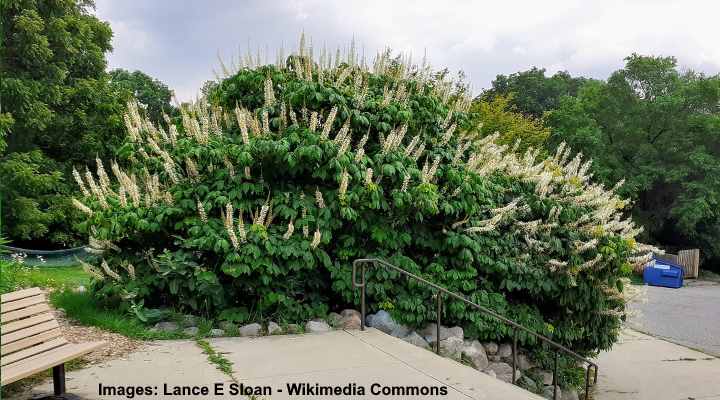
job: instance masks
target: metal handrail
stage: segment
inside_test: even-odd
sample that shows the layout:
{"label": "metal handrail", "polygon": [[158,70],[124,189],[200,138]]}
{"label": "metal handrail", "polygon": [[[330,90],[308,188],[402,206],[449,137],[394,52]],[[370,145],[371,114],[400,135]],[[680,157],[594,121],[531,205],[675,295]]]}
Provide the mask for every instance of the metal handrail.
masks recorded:
{"label": "metal handrail", "polygon": [[[513,371],[512,382],[516,382],[517,360],[517,347],[518,331],[522,331],[548,344],[558,350],[587,365],[585,376],[585,398],[588,399],[590,383],[590,369],[594,370],[593,386],[597,383],[598,366],[593,362],[562,345],[515,322],[491,310],[468,299],[463,295],[449,290],[381,259],[370,258],[366,259],[356,259],[353,263],[352,280],[353,288],[361,288],[361,330],[365,330],[366,308],[366,264],[371,264],[374,268],[379,265],[396,271],[406,276],[414,279],[437,290],[437,310],[436,341],[435,350],[439,355],[441,337],[440,332],[442,308],[442,293],[455,298],[493,317],[510,326],[514,329],[512,354],[512,367]],[[558,353],[556,350],[554,358],[553,379],[553,399],[557,399],[558,385],[557,375],[558,363]],[[358,282],[356,278],[358,267],[360,267],[362,281]]]}

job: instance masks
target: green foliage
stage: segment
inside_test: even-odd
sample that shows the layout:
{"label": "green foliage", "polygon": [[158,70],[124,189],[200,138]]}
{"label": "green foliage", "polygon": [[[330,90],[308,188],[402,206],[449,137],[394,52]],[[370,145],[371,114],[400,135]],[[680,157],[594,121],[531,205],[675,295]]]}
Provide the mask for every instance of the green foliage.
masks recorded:
{"label": "green foliage", "polygon": [[74,239],[67,233],[70,229],[69,223],[80,214],[72,206],[66,193],[70,191],[63,179],[62,173],[57,170],[57,164],[44,156],[40,150],[23,153],[11,153],[0,161],[0,176],[4,177],[0,183],[0,198],[3,208],[3,230],[8,236],[23,240],[28,240],[45,237],[56,243],[71,244]]}
{"label": "green foliage", "polygon": [[514,95],[497,94],[488,99],[482,98],[474,101],[470,109],[471,117],[470,122],[465,129],[472,135],[477,135],[478,138],[486,137],[497,132],[501,135],[496,142],[511,146],[520,141],[519,151],[524,151],[528,148],[544,148],[546,141],[550,135],[549,129],[544,126],[541,121],[517,112],[517,108],[511,104]]}
{"label": "green foliage", "polygon": [[680,72],[673,57],[647,57],[634,54],[627,58],[625,67],[613,73],[607,82],[597,81],[588,82],[575,97],[564,97],[556,110],[548,113],[546,120],[553,129],[555,146],[562,140],[594,158],[593,171],[602,183],[610,185],[621,179],[626,179],[621,192],[635,202],[633,217],[647,229],[643,239],[675,248],[700,247],[707,266],[720,265],[720,183],[717,179],[720,173],[720,76],[709,77],[691,71]]}
{"label": "green foliage", "polygon": [[65,310],[66,316],[84,325],[95,326],[105,330],[118,333],[130,338],[144,340],[173,339],[185,338],[181,332],[163,332],[151,330],[140,320],[119,309],[117,304],[112,301],[100,299],[88,292],[77,292],[66,290],[53,292],[50,296],[50,300],[55,308],[61,308]]}
{"label": "green foliage", "polygon": [[[590,184],[578,157],[569,162],[566,154],[538,162],[532,155],[522,159],[490,140],[467,155],[453,125],[463,126],[469,122],[469,99],[460,86],[383,56],[372,73],[353,64],[352,56],[338,68],[320,68],[301,54],[289,57],[286,65],[245,68],[217,85],[210,92],[211,107],[200,103],[181,109],[181,125],[157,129],[146,123],[132,103],[128,115],[129,137],[116,156],[129,167],[111,166],[118,183],[111,183],[102,168],[83,185],[94,189],[77,205],[89,215],[83,226],[105,250],[102,266],[85,266],[95,277],[98,296],[151,307],[169,305],[234,321],[272,319],[295,321],[328,314],[328,305],[346,306],[358,303],[358,293],[351,288],[350,263],[358,257],[380,257],[448,288],[584,353],[611,346],[616,337],[624,307],[621,278],[626,273],[633,242],[632,226],[614,215],[624,204],[611,193]],[[418,327],[434,316],[430,291],[383,269],[368,271],[370,310],[391,304],[398,320]],[[444,321],[463,326],[470,336],[486,339],[507,338],[511,331],[457,301],[447,300]],[[537,345],[533,338],[520,335],[525,346]]]}
{"label": "green foliage", "polygon": [[584,78],[573,78],[567,71],[560,71],[550,77],[546,77],[544,68],[533,67],[529,70],[507,75],[498,75],[492,83],[492,88],[486,91],[481,95],[481,99],[490,101],[499,96],[507,96],[512,95],[510,102],[519,111],[535,118],[542,118],[545,112],[557,108],[562,97],[567,96],[575,96],[584,83],[591,80]]}
{"label": "green foliage", "polygon": [[233,363],[222,354],[216,351],[207,340],[201,339],[196,339],[196,343],[203,351],[207,356],[208,361],[216,366],[217,369],[227,375],[232,379],[236,379],[232,376],[233,368]]}
{"label": "green foliage", "polygon": [[4,45],[1,50],[3,79],[0,84],[5,112],[9,112],[14,120],[8,140],[9,151],[27,151],[41,147],[46,155],[55,160],[85,162],[92,159],[96,153],[105,154],[122,125],[120,110],[122,103],[115,99],[107,84],[104,53],[111,49],[111,31],[107,23],[103,23],[87,11],[88,2],[65,1],[42,4],[32,1],[6,1],[2,7],[2,16],[7,25],[4,31]]}
{"label": "green foliage", "polygon": [[4,113],[0,112],[0,156],[4,153],[7,147],[6,138],[8,132],[14,121],[10,113]]}
{"label": "green foliage", "polygon": [[133,98],[145,107],[146,113],[153,123],[158,123],[164,120],[163,115],[170,115],[174,114],[174,109],[170,102],[173,95],[172,91],[162,82],[147,75],[140,71],[129,72],[123,69],[116,69],[109,72],[111,84],[125,91],[128,97],[124,97],[125,102]]}
{"label": "green foliage", "polygon": [[0,261],[0,270],[2,273],[2,278],[0,281],[0,293],[6,293],[25,288],[36,287],[51,288],[55,290],[60,290],[74,288],[81,285],[85,285],[90,283],[89,276],[78,266],[46,267],[30,266],[25,263],[2,258]]}
{"label": "green foliage", "polygon": [[[70,211],[67,185],[62,181],[69,177],[73,165],[86,165],[97,156],[108,158],[122,141],[124,104],[130,94],[143,96],[162,91],[162,85],[155,81],[143,82],[143,89],[129,94],[130,83],[112,84],[106,71],[105,53],[110,50],[112,33],[108,24],[99,20],[90,11],[94,2],[77,0],[42,2],[27,0],[8,0],[0,5],[2,24],[2,45],[0,49],[0,96],[3,100],[0,115],[0,152],[7,151],[6,156],[0,156],[0,168],[3,172],[2,214],[7,217],[9,239],[26,243],[32,240],[32,247],[54,247],[78,244],[79,236],[73,228],[76,213]],[[133,73],[132,78],[140,80],[146,77]],[[5,172],[11,173],[9,181],[5,179]]]}

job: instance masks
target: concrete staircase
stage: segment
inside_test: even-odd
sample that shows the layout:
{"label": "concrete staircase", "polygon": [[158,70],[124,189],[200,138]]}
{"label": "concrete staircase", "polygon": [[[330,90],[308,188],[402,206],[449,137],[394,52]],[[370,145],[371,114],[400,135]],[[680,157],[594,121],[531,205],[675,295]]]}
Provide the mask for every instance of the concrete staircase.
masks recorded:
{"label": "concrete staircase", "polygon": [[[509,400],[542,399],[536,395],[515,386],[493,378],[470,367],[442,357],[371,328],[364,331],[354,330],[298,335],[267,336],[256,338],[218,338],[209,340],[212,347],[233,363],[232,378],[217,370],[206,358],[193,341],[156,341],[123,359],[119,359],[68,373],[68,392],[89,399],[127,399],[126,396],[98,396],[98,383],[107,386],[150,386],[159,392],[157,396],[134,396],[140,398],[186,399],[191,398],[207,399],[246,398],[228,393],[232,384],[255,388],[270,388],[270,393],[257,396],[258,399],[416,399],[436,398],[445,399],[505,399]],[[294,383],[345,388],[349,386],[348,392],[337,395],[288,395],[288,384]],[[210,391],[209,395],[185,396],[162,395],[165,383],[171,388],[175,386],[208,386]],[[411,390],[428,390],[445,390],[448,395],[410,395]],[[51,385],[46,383],[32,391],[36,394],[51,392]],[[213,391],[216,382],[224,387],[224,395],[215,395]],[[400,390],[392,394],[382,394],[382,390]],[[361,386],[366,394],[361,396],[357,393]],[[381,391],[376,395],[372,395],[372,390]]]}

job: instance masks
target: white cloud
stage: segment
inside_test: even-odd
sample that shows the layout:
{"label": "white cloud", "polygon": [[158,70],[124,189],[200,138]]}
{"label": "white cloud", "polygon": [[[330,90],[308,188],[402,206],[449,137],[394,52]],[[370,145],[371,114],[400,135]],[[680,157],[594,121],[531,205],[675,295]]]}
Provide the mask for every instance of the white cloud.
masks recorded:
{"label": "white cloud", "polygon": [[546,67],[550,73],[564,68],[573,74],[604,78],[623,64],[623,58],[632,53],[676,56],[681,66],[714,74],[720,72],[720,25],[716,22],[720,11],[720,2],[713,0],[609,0],[605,1],[561,0],[548,2],[507,0],[497,2],[461,1],[452,2],[397,0],[344,1],[232,2],[178,3],[170,0],[149,2],[99,0],[96,14],[110,22],[115,33],[114,52],[110,57],[111,67],[140,69],[167,83],[184,100],[193,97],[204,81],[212,78],[212,68],[217,68],[216,51],[222,52],[225,58],[250,44],[273,50],[279,46],[294,47],[302,29],[313,38],[315,46],[346,46],[353,36],[363,45],[368,57],[386,45],[402,51],[410,51],[419,59],[426,50],[434,66],[467,71],[476,90],[488,86],[497,73],[507,74],[533,66]]}

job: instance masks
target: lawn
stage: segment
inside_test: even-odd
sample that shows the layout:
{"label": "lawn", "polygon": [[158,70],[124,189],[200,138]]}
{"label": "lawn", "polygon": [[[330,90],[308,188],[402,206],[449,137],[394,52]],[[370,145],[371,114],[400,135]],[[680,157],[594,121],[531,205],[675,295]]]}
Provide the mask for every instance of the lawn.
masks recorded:
{"label": "lawn", "polygon": [[79,265],[49,266],[29,266],[0,260],[0,271],[2,275],[0,282],[0,293],[5,293],[24,288],[32,287],[36,286],[56,290],[72,289],[82,286],[88,285],[90,281],[89,277]]}
{"label": "lawn", "polygon": [[53,307],[64,309],[67,317],[71,318],[84,325],[95,326],[105,330],[121,334],[130,338],[146,340],[157,339],[174,339],[186,337],[180,333],[157,332],[150,330],[148,326],[128,313],[123,312],[109,304],[102,304],[88,292],[77,292],[69,290],[53,292],[50,297]]}
{"label": "lawn", "polygon": [[0,282],[0,292],[5,293],[24,288],[39,287],[50,289],[50,301],[55,308],[64,310],[67,317],[75,320],[84,325],[94,326],[132,338],[145,340],[154,339],[169,339],[185,337],[179,333],[153,332],[147,325],[128,313],[120,310],[112,304],[107,304],[100,302],[87,290],[77,290],[82,286],[88,286],[90,282],[90,276],[78,265],[50,266],[29,266],[0,260],[0,270],[2,278]]}

